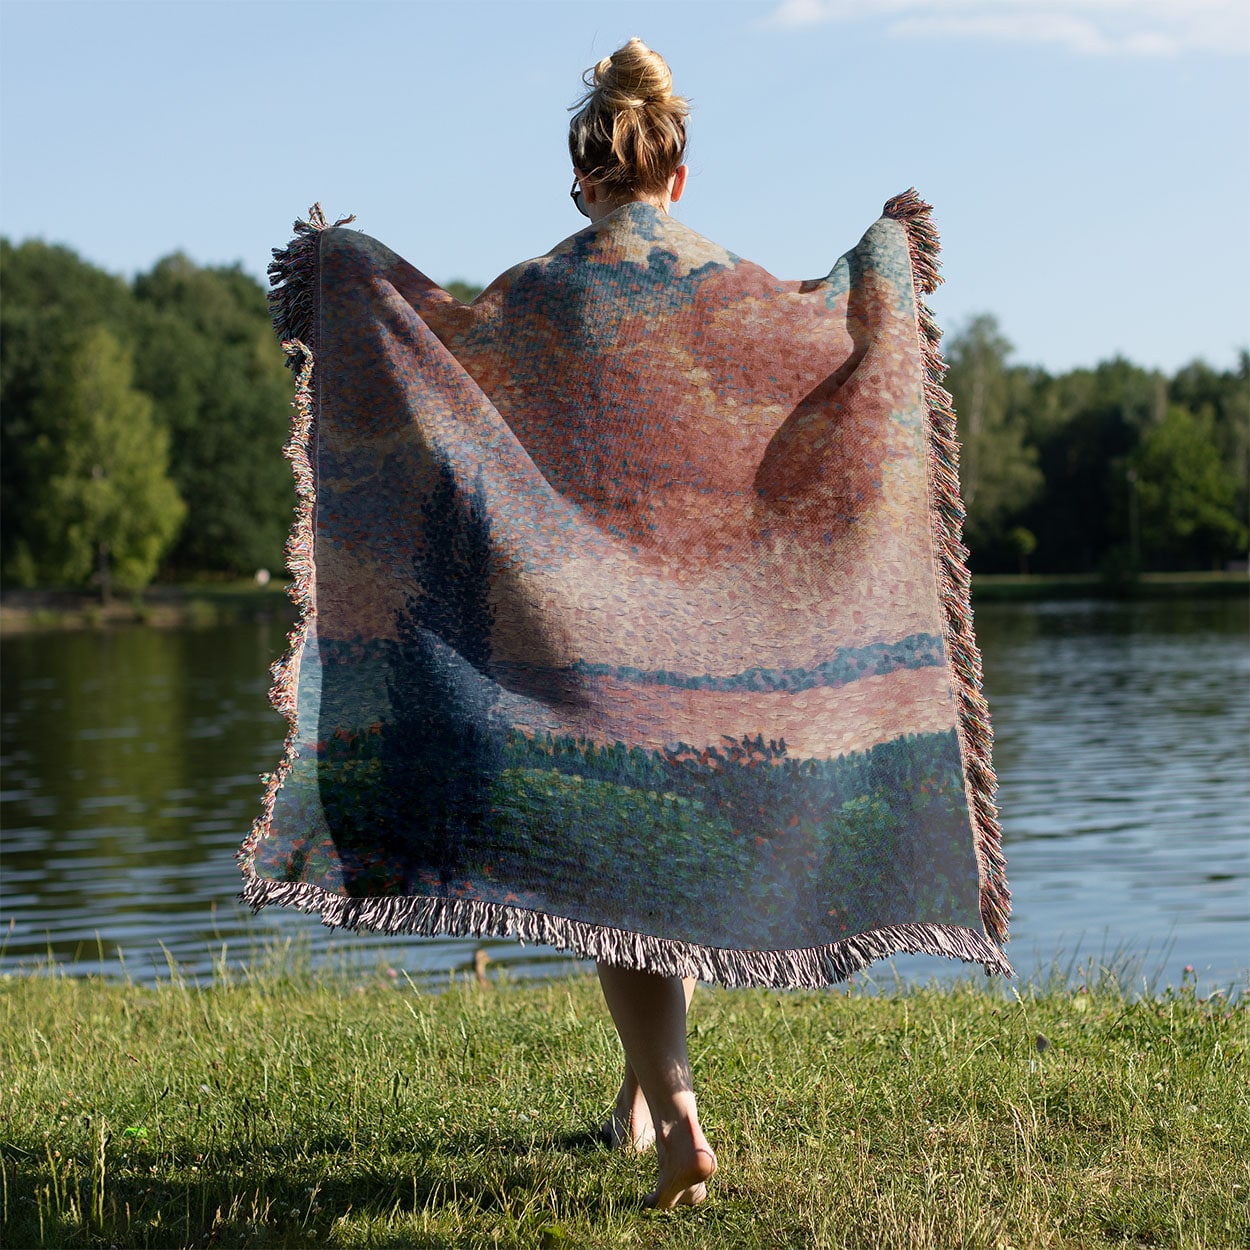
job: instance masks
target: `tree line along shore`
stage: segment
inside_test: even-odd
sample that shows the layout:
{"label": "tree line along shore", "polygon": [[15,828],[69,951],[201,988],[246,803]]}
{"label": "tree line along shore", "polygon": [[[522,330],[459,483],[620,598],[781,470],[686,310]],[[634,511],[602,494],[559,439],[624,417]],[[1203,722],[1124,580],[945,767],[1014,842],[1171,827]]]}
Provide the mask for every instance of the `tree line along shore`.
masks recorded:
{"label": "tree line along shore", "polygon": [[[297,611],[286,595],[287,583],[271,579],[261,585],[253,579],[151,584],[143,590],[115,596],[106,604],[100,602],[98,590],[83,588],[32,588],[8,587],[0,590],[0,636],[137,625],[158,628],[212,627],[218,625],[274,620],[294,624]],[[973,607],[989,603],[1103,599],[1117,600],[1239,598],[1250,596],[1250,578],[1245,571],[1235,569],[1215,572],[1143,574],[1133,578],[1108,578],[1102,575],[976,575],[973,580]]]}
{"label": "tree line along shore", "polygon": [[[294,503],[290,469],[279,453],[288,435],[292,382],[271,330],[264,289],[240,267],[203,267],[176,253],[129,281],[107,273],[63,246],[0,239],[0,408],[0,583],[7,589],[80,588],[106,601],[158,585],[246,578],[280,571]],[[1219,370],[1197,360],[1169,376],[1119,358],[1060,374],[1013,361],[1013,349],[991,316],[980,316],[946,338],[945,351],[963,446],[961,472],[973,573],[1086,578],[1119,586],[1153,572],[1206,572],[1244,566],[1250,529],[1250,352],[1241,350],[1235,368]],[[467,300],[479,289],[457,281],[447,288]]]}

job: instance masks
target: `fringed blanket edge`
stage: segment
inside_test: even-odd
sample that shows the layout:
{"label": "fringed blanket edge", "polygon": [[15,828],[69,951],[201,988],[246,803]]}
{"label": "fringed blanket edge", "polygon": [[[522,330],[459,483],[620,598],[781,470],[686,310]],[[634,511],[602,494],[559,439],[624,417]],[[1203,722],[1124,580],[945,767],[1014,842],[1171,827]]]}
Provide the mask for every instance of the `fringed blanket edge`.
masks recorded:
{"label": "fringed blanket edge", "polygon": [[946,369],[940,350],[941,331],[922,296],[931,294],[943,280],[939,273],[940,240],[931,218],[932,208],[912,188],[885,203],[883,214],[901,223],[906,230],[916,296],[918,331],[922,350],[929,439],[929,475],[939,594],[943,609],[945,643],[957,701],[958,728],[980,877],[980,910],[987,933],[999,943],[1007,942],[1010,901],[995,793],[998,783],[992,765],[993,734],[987,704],[982,692],[982,660],[974,638],[968,551],[961,538],[965,512],[960,491],[958,442],[952,396],[941,385]]}
{"label": "fringed blanket edge", "polygon": [[[285,549],[286,565],[292,577],[287,592],[299,611],[282,658],[272,665],[269,701],[288,721],[281,759],[274,772],[260,776],[264,788],[260,810],[237,856],[245,879],[244,898],[255,910],[264,905],[262,880],[255,875],[253,858],[256,846],[270,827],[276,796],[297,759],[297,696],[300,662],[315,614],[313,539],[316,477],[310,452],[315,435],[316,413],[313,380],[315,357],[320,233],[331,226],[317,203],[309,209],[309,218],[294,221],[294,237],[285,249],[273,249],[268,272],[272,288],[268,300],[273,324],[289,366],[297,372],[290,435],[282,453],[291,463],[296,495],[295,516]],[[331,223],[336,227],[356,220],[350,215]]]}
{"label": "fringed blanket edge", "polygon": [[382,897],[345,897],[304,882],[276,882],[249,875],[242,898],[255,909],[275,903],[318,913],[328,927],[430,936],[503,937],[550,947],[579,956],[668,976],[688,976],[732,987],[820,988],[844,980],[876,960],[898,954],[927,954],[983,964],[986,974],[1013,975],[1002,953],[982,935],[961,926],[921,924],[883,926],[819,947],[787,950],[740,950],[682,942],[486,901],[422,896]]}

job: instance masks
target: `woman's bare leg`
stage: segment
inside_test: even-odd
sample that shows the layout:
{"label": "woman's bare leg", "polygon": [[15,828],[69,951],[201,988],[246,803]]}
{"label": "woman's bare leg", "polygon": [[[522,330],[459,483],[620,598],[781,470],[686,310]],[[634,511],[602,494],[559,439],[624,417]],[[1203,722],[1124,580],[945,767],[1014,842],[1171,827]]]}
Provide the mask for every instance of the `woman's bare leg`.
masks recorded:
{"label": "woman's bare leg", "polygon": [[[624,1077],[611,1114],[602,1131],[603,1138],[610,1147],[632,1149],[642,1153],[655,1144],[655,1133],[650,1110],[628,1056],[625,1060]],[[683,989],[687,1013],[697,983],[696,978],[683,978]]]}
{"label": "woman's bare leg", "polygon": [[623,1081],[608,1119],[601,1131],[602,1138],[609,1147],[616,1149],[632,1149],[642,1154],[654,1144],[655,1136],[651,1114],[631,1064],[626,1060]]}
{"label": "woman's bare leg", "polygon": [[658,1187],[646,1198],[647,1205],[663,1208],[700,1203],[706,1196],[706,1182],[716,1170],[716,1159],[700,1127],[690,1071],[686,1041],[687,988],[681,979],[640,972],[600,963],[598,969],[601,985],[629,1063],[650,1110],[659,1165]]}

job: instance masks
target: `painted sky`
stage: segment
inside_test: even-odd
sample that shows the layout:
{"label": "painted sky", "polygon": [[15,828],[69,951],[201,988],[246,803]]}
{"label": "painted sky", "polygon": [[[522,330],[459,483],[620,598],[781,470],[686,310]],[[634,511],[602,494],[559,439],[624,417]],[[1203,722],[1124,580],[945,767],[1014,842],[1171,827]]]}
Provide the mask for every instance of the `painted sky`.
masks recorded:
{"label": "painted sky", "polygon": [[1250,142],[1250,5],[1240,0],[671,0],[658,3],[539,0],[379,3],[368,0],[118,3],[107,0],[0,0],[0,227],[8,238],[59,241],[114,272],[131,274],[180,249],[200,263],[239,263],[258,276],[295,216],[316,200],[389,244],[435,278],[486,281],[518,260],[541,253],[582,224],[566,195],[571,176],[564,135],[582,69],[636,33],[665,54],[692,105],[691,182],[678,214],[694,228],[788,279],[823,274],[857,240],[889,196],[913,184],[936,206],[948,282],[931,301],[948,330],[979,312],[994,312],[1021,360],[1058,371],[1119,355],[1168,371],[1197,356],[1227,368],[1250,341]]}

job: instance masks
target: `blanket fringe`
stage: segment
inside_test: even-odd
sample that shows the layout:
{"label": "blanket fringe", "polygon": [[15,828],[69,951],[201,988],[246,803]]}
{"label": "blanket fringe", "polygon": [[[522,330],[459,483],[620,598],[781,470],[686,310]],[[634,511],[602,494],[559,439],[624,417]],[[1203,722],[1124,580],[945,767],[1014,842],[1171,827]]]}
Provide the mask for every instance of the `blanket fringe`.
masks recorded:
{"label": "blanket fringe", "polygon": [[[286,249],[274,249],[268,272],[273,289],[268,298],[273,321],[289,366],[296,371],[291,432],[282,454],[291,462],[297,499],[293,524],[285,549],[287,569],[292,573],[288,593],[299,611],[284,656],[271,666],[270,703],[286,718],[288,726],[281,760],[273,773],[261,775],[264,788],[260,812],[237,856],[249,885],[256,881],[251,861],[258,842],[269,830],[276,796],[299,754],[296,742],[296,712],[300,661],[315,615],[313,537],[316,478],[310,453],[315,433],[315,407],[313,387],[316,298],[317,247],[320,233],[329,226],[319,203],[310,207],[308,220],[300,219],[294,223],[295,236]],[[335,228],[355,220],[354,215],[335,220]]]}
{"label": "blanket fringe", "polygon": [[980,907],[986,930],[997,942],[1007,942],[1010,902],[995,794],[997,782],[992,765],[992,727],[982,689],[981,657],[974,638],[967,550],[961,540],[965,511],[959,488],[959,446],[951,395],[940,385],[946,369],[940,350],[941,331],[921,296],[929,294],[942,282],[939,269],[940,240],[931,218],[932,207],[912,188],[885,203],[883,214],[900,222],[906,229],[917,300],[918,330],[923,353],[930,447],[929,462],[938,586],[944,613],[946,643],[954,678],[961,745],[981,878]]}
{"label": "blanket fringe", "polygon": [[[267,270],[272,289],[267,298],[274,328],[280,342],[299,341],[315,349],[316,281],[319,238],[322,231],[352,223],[356,217],[350,214],[329,224],[318,202],[310,208],[308,219],[298,219],[293,223],[294,237],[286,247],[272,249],[273,259]],[[296,360],[288,359],[288,367],[298,368]]]}
{"label": "blanket fringe", "polygon": [[274,903],[318,913],[325,926],[427,936],[504,937],[551,947],[577,956],[669,976],[689,976],[731,987],[821,988],[844,980],[876,960],[896,954],[929,954],[982,964],[987,974],[1013,975],[1004,955],[982,935],[964,927],[919,924],[888,926],[860,933],[830,944],[798,950],[741,950],[686,943],[485,901],[427,897],[350,897],[334,894],[309,883],[266,880],[251,875],[246,882],[243,899],[255,909]]}

